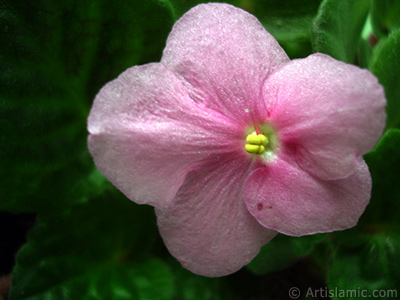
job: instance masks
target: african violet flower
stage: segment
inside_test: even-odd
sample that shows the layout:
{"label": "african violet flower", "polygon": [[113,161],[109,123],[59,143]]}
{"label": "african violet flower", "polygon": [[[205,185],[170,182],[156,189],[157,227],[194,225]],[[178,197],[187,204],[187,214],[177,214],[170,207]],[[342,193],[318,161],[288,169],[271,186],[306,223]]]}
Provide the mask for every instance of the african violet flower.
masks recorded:
{"label": "african violet flower", "polygon": [[137,203],[155,205],[160,232],[170,252],[187,268],[195,273],[208,276],[222,276],[236,271],[255,257],[261,247],[269,241],[279,232],[287,235],[298,236],[345,229],[354,226],[369,202],[371,183],[369,171],[361,156],[371,150],[382,132],[385,120],[383,89],[369,71],[337,61],[327,55],[313,54],[306,58],[290,61],[275,39],[267,32],[255,17],[242,10],[226,4],[207,4],[197,6],[189,11],[175,24],[168,38],[161,62],[130,68],[103,88],[96,97],[89,119],[89,148],[100,171],[129,198]]}

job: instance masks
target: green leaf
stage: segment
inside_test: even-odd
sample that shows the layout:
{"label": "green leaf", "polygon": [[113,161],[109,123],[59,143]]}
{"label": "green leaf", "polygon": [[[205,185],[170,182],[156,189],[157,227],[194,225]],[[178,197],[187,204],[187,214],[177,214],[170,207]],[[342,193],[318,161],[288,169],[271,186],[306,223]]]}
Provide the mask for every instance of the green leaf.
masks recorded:
{"label": "green leaf", "polygon": [[372,56],[372,49],[370,45],[366,40],[362,39],[361,38],[359,45],[359,51],[357,57],[357,64],[362,68],[368,69]]}
{"label": "green leaf", "polygon": [[370,4],[370,0],[324,0],[321,5],[317,16],[314,21],[312,29],[312,44],[315,52],[319,52],[327,54],[339,60],[349,63],[354,63],[362,30],[368,14]]}
{"label": "green leaf", "polygon": [[0,17],[0,33],[2,45],[0,49],[0,127],[2,131],[0,138],[0,160],[1,194],[0,209],[21,212],[47,210],[82,201],[85,195],[99,192],[105,181],[95,168],[87,149],[86,120],[93,98],[102,85],[130,66],[159,59],[173,20],[171,10],[161,1],[118,0],[114,1],[65,1],[43,0],[39,1],[9,1],[2,7]]}
{"label": "green leaf", "polygon": [[[366,230],[361,221],[354,227],[346,230],[340,231],[335,232],[331,234],[331,237],[334,243],[341,246],[341,247],[352,248],[358,247],[364,244],[369,238],[369,234]],[[367,212],[363,213],[366,214]]]}
{"label": "green leaf", "polygon": [[380,83],[384,86],[387,99],[387,105],[386,109],[387,115],[387,128],[400,127],[400,91],[399,87],[400,69],[400,29],[388,35],[390,36],[385,40],[380,42],[374,50],[370,65],[370,69],[378,78]]}
{"label": "green leaf", "polygon": [[[179,19],[181,16],[193,7],[199,4],[204,3],[208,3],[211,1],[204,0],[169,0],[169,2],[172,8],[173,8],[175,20]],[[221,0],[212,1],[213,2],[217,2],[232,4],[232,5],[239,6],[240,0],[229,0],[225,1]]]}
{"label": "green leaf", "polygon": [[316,235],[297,237],[291,237],[283,235],[279,235],[267,244],[261,248],[260,252],[247,266],[254,274],[260,275],[281,270],[289,267],[298,260],[311,252],[316,244],[325,238],[326,234],[316,234]]}
{"label": "green leaf", "polygon": [[[365,290],[368,295],[363,297],[373,297],[373,292],[377,293],[396,289],[400,280],[400,273],[396,266],[400,263],[398,254],[400,250],[400,234],[399,230],[400,210],[400,189],[397,181],[400,176],[400,159],[398,155],[398,150],[400,146],[400,130],[392,129],[385,133],[381,140],[374,150],[366,155],[365,159],[370,169],[373,184],[371,201],[356,227],[349,230],[333,233],[333,240],[338,247],[331,261],[331,268],[328,280],[329,287],[332,289],[336,288],[344,290]],[[380,298],[395,298],[396,295],[382,294]],[[359,299],[361,295],[353,296],[347,299]],[[332,299],[340,299],[337,295]]]}
{"label": "green leaf", "polygon": [[[398,254],[400,250],[400,235],[397,233],[379,233],[381,234],[372,235],[366,243],[360,247],[351,249],[340,248],[335,251],[331,261],[330,272],[328,276],[328,287],[333,292],[332,299],[358,299],[370,297],[390,299],[389,298],[397,298],[397,290],[400,279],[398,268],[400,263],[400,259]],[[343,295],[339,293],[347,293],[349,294]]]}
{"label": "green leaf", "polygon": [[257,1],[254,0],[250,1],[242,1],[241,6],[257,17],[269,33],[275,37],[291,58],[304,57],[312,53],[311,40],[311,28],[312,22],[317,13],[321,0],[297,0],[285,1],[277,0]]}
{"label": "green leaf", "polygon": [[309,0],[291,1],[268,0],[266,1],[250,1],[249,7],[259,19],[267,30],[277,39],[280,41],[285,41],[308,40],[311,38],[310,31],[312,22],[318,11],[321,0],[317,0],[307,1]]}
{"label": "green leaf", "polygon": [[[400,187],[398,183],[400,176],[400,159],[399,155],[400,143],[400,130],[396,129],[392,129],[385,133],[381,140],[374,150],[367,154],[365,158],[370,170],[372,178],[372,195],[371,200],[364,214],[360,219],[360,223],[366,226],[377,226],[377,229],[389,226],[397,226],[400,219]],[[373,231],[373,227],[369,228]]]}
{"label": "green leaf", "polygon": [[72,299],[135,299],[140,300],[171,299],[174,292],[174,285],[170,268],[160,260],[150,256],[158,237],[157,228],[153,209],[148,206],[139,206],[124,198],[118,191],[110,189],[105,193],[86,204],[79,205],[61,214],[39,214],[38,224],[32,229],[28,236],[28,242],[18,253],[16,266],[14,270],[12,288],[10,296],[10,300]]}
{"label": "green leaf", "polygon": [[385,37],[391,32],[400,28],[400,2],[396,0],[372,0],[371,9],[371,19],[374,33],[379,37]]}
{"label": "green leaf", "polygon": [[173,270],[176,288],[175,291],[174,300],[223,300],[227,299],[232,300],[240,299],[234,293],[231,289],[228,284],[227,278],[208,278],[194,274],[180,266],[178,262],[174,259],[170,264]]}

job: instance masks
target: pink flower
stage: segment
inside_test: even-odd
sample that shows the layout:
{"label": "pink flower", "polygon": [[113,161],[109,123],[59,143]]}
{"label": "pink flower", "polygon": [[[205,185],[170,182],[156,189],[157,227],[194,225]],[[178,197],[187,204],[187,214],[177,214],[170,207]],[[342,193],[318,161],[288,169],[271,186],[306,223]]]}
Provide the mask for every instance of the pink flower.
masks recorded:
{"label": "pink flower", "polygon": [[185,14],[175,25],[168,38],[161,62],[131,68],[103,87],[95,99],[89,119],[89,148],[100,171],[130,199],[140,204],[155,205],[160,232],[170,252],[187,268],[195,273],[208,276],[222,276],[236,271],[253,259],[261,248],[279,232],[287,235],[298,236],[345,229],[355,225],[370,199],[371,179],[362,155],[370,151],[381,134],[385,123],[385,99],[383,89],[369,71],[341,62],[322,54],[313,54],[306,58],[290,61],[275,39],[267,32],[255,17],[242,10],[226,4],[207,4],[197,6]]}

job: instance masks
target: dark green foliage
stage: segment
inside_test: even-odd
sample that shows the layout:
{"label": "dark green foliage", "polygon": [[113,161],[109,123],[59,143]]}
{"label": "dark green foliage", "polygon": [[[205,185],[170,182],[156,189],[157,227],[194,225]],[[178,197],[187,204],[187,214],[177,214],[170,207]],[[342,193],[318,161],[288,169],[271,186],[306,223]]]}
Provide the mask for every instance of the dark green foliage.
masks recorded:
{"label": "dark green foliage", "polygon": [[249,264],[246,266],[254,273],[260,275],[282,270],[291,266],[291,265],[307,255],[312,251],[315,245],[326,237],[326,234],[315,234],[317,235],[298,237],[290,237],[282,235],[279,235],[270,242],[264,246],[262,248],[258,256]]}
{"label": "dark green foliage", "polygon": [[379,43],[374,51],[371,61],[370,66],[371,71],[377,76],[380,82],[384,87],[386,96],[388,101],[387,106],[387,128],[400,127],[400,91],[399,87],[400,69],[400,28],[396,31],[394,31],[385,39],[384,39]]}
{"label": "dark green foliage", "polygon": [[170,299],[174,290],[171,271],[165,263],[150,255],[157,237],[157,229],[153,210],[147,206],[137,206],[114,190],[108,191],[84,205],[78,206],[58,214],[46,215],[39,218],[38,223],[30,233],[28,237],[28,242],[20,251],[17,258],[17,266],[14,271],[11,299],[63,299],[67,294],[69,299]]}
{"label": "dark green foliage", "polygon": [[312,34],[312,41],[314,52],[319,52],[324,53],[344,62],[354,63],[362,30],[367,16],[370,3],[368,0],[324,0],[321,5],[317,16],[313,23]]}
{"label": "dark green foliage", "polygon": [[379,37],[384,37],[393,31],[400,28],[400,2],[396,0],[372,0],[371,5],[371,19],[374,33]]}
{"label": "dark green foliage", "polygon": [[0,208],[18,212],[46,210],[82,201],[84,197],[101,189],[102,177],[95,168],[86,146],[86,120],[93,98],[103,84],[112,79],[128,67],[159,59],[168,33],[173,23],[172,12],[161,2],[151,1],[61,1],[12,1],[2,4],[0,19],[1,36],[0,61],[0,126],[2,133],[0,137],[1,151],[1,197]]}

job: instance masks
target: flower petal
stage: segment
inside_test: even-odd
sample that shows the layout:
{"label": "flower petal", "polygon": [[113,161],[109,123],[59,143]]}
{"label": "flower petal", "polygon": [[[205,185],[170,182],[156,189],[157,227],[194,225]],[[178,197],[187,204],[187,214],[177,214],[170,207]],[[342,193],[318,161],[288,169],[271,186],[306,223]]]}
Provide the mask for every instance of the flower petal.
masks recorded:
{"label": "flower petal", "polygon": [[242,190],[244,180],[252,168],[251,162],[239,156],[239,159],[197,170],[189,174],[177,195],[174,205],[164,209],[156,209],[159,229],[166,245],[172,255],[176,257],[184,267],[197,274],[213,277],[226,275],[235,272],[254,258],[262,246],[275,236],[276,232],[262,227],[249,213],[244,205]]}
{"label": "flower petal", "polygon": [[188,96],[181,82],[168,70],[163,65],[155,63],[129,69],[113,81],[109,83],[100,91],[95,100],[88,121],[88,129],[91,134],[89,138],[89,149],[99,170],[119,189],[130,199],[140,204],[145,203],[157,206],[168,205],[174,198],[187,173],[203,164],[219,160],[223,154],[241,150],[241,145],[234,140],[235,134],[244,134],[235,125],[216,113],[203,108],[201,109]]}
{"label": "flower petal", "polygon": [[256,118],[258,113],[265,113],[265,107],[259,108],[262,84],[266,77],[289,60],[286,54],[275,39],[268,33],[256,18],[243,10],[227,4],[215,3],[197,5],[189,11],[180,19],[176,23],[168,38],[161,62],[176,74],[184,83],[192,99],[234,119],[247,121],[245,109],[250,109]]}
{"label": "flower petal", "polygon": [[251,174],[246,181],[244,187],[245,202],[250,213],[264,226],[287,235],[298,236],[346,229],[356,225],[359,218],[364,211],[370,199],[371,187],[371,177],[366,163],[360,158],[357,162],[356,171],[347,178],[338,180],[326,181],[313,177],[303,170],[294,161],[290,162],[278,159],[264,168],[258,169]]}
{"label": "flower petal", "polygon": [[296,149],[298,162],[305,169],[321,179],[337,179],[347,177],[355,168],[357,164],[357,157],[370,151],[373,147],[384,129],[385,121],[385,106],[386,102],[383,89],[378,83],[377,79],[368,71],[337,61],[327,55],[315,54],[303,59],[295,60],[286,65],[266,81],[263,91],[264,98],[267,103],[269,114],[269,122],[273,123],[279,132],[279,138],[283,144],[292,144]]}

